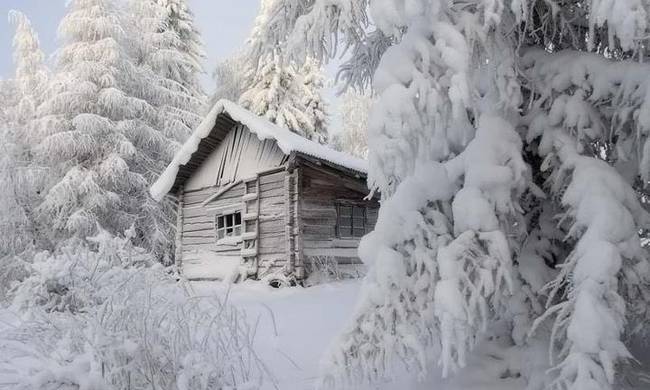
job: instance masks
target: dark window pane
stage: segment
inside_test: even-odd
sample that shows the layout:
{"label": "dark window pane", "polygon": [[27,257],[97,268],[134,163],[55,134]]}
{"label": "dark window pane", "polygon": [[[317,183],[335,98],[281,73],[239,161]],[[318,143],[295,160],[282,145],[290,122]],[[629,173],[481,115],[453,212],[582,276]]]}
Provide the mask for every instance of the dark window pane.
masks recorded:
{"label": "dark window pane", "polygon": [[219,216],[218,219],[218,228],[220,229],[224,227],[224,220],[223,216]]}
{"label": "dark window pane", "polygon": [[352,207],[346,206],[340,206],[339,211],[341,216],[351,216],[352,214]]}
{"label": "dark window pane", "polygon": [[352,228],[349,226],[339,226],[339,230],[338,228],[340,238],[341,237],[352,237]]}
{"label": "dark window pane", "polygon": [[226,216],[226,227],[232,227],[233,225],[233,216],[234,215],[230,214]]}
{"label": "dark window pane", "polygon": [[241,225],[241,213],[236,213],[235,216],[235,225]]}

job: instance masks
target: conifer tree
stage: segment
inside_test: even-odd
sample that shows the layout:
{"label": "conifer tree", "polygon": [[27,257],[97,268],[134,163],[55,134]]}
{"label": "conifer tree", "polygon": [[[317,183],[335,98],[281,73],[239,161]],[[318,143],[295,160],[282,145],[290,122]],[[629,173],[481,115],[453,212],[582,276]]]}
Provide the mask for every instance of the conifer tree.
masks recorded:
{"label": "conifer tree", "polygon": [[340,150],[361,158],[366,158],[368,153],[368,119],[372,101],[370,97],[356,91],[349,90],[344,93],[340,104],[341,116],[341,132],[334,137],[332,141],[335,147]]}
{"label": "conifer tree", "polygon": [[29,20],[24,14],[18,11],[9,11],[9,20],[15,27],[15,32],[13,40],[13,57],[15,68],[15,74],[12,81],[15,87],[14,95],[15,105],[10,108],[11,112],[10,119],[12,124],[20,129],[20,133],[25,140],[29,139],[34,140],[27,133],[23,133],[29,122],[36,117],[36,109],[42,101],[44,92],[49,78],[49,71],[45,64],[45,56],[40,47],[38,37],[33,29]]}
{"label": "conifer tree", "polygon": [[[142,73],[149,73],[147,78],[153,81],[144,97],[158,112],[158,116],[152,126],[160,131],[167,137],[177,142],[183,142],[202,119],[206,98],[199,87],[198,77],[202,70],[195,54],[188,53],[187,48],[188,43],[183,41],[180,34],[173,26],[191,21],[181,22],[171,17],[178,14],[162,6],[159,2],[133,0],[129,2],[130,19],[127,27],[130,32],[128,40],[136,63]],[[170,9],[176,9],[185,3],[179,2]],[[198,46],[200,42],[197,36],[195,39]]]}
{"label": "conifer tree", "polygon": [[217,64],[213,72],[213,76],[216,82],[216,88],[210,99],[212,105],[221,99],[226,99],[235,102],[239,101],[243,92],[249,87],[248,83],[249,81],[246,77],[246,58],[243,53],[238,53]]}
{"label": "conifer tree", "polygon": [[186,0],[154,0],[163,10],[163,17],[162,30],[176,33],[176,38],[173,46],[179,53],[183,60],[177,63],[173,73],[174,74],[167,77],[181,84],[189,95],[196,99],[203,100],[205,96],[200,84],[198,77],[203,71],[202,61],[205,57],[205,53],[200,33],[194,22],[194,16],[189,7]]}
{"label": "conifer tree", "polygon": [[0,118],[3,128],[2,137],[4,144],[0,194],[0,215],[3,215],[4,225],[0,230],[5,244],[0,250],[0,256],[10,254],[14,255],[31,248],[40,241],[34,210],[40,198],[40,194],[48,179],[48,170],[33,161],[32,146],[40,140],[32,130],[32,122],[36,117],[37,107],[43,102],[50,73],[45,64],[45,56],[40,47],[38,37],[27,17],[20,12],[11,10],[9,14],[9,21],[15,28],[13,43],[13,58],[15,67],[14,78],[4,82],[4,97],[0,103],[4,110],[4,119]]}
{"label": "conifer tree", "polygon": [[[321,95],[324,80],[319,63],[312,59],[308,59],[299,63],[289,60],[284,53],[283,44],[278,44],[269,49],[263,57],[248,60],[250,65],[246,72],[246,76],[248,87],[241,95],[239,103],[257,115],[263,116],[280,127],[286,128],[307,138],[322,143],[327,142],[327,119],[324,102]],[[254,50],[260,47],[267,47],[264,32],[267,27],[266,23],[272,17],[271,13],[275,4],[275,0],[264,0],[261,4],[260,12],[257,17],[249,41],[249,46]]]}
{"label": "conifer tree", "polygon": [[369,116],[369,185],[382,194],[382,207],[375,231],[363,239],[358,253],[370,267],[356,316],[332,353],[331,378],[338,380],[373,380],[390,374],[394,362],[402,362],[423,376],[439,363],[445,377],[463,368],[478,342],[486,341],[496,325],[515,350],[529,351],[545,343],[550,365],[508,367],[525,377],[531,389],[602,390],[616,388],[621,366],[631,360],[623,334],[636,332],[649,317],[650,267],[638,235],[650,222],[632,186],[636,181],[647,184],[650,177],[649,66],[644,62],[650,27],[649,6],[641,1],[454,0],[450,1],[347,0],[339,1],[279,0],[268,14],[256,58],[268,56],[276,45],[285,45],[296,62],[308,56],[320,59],[334,58],[343,47],[352,55],[341,70],[343,79],[364,89],[370,80],[377,97]]}
{"label": "conifer tree", "polygon": [[161,161],[169,161],[177,147],[175,143],[150,125],[158,122],[158,111],[145,99],[155,93],[150,90],[156,84],[151,71],[138,66],[131,54],[132,47],[126,38],[125,17],[119,4],[106,0],[72,0],[59,27],[59,32],[63,45],[58,54],[55,77],[50,87],[52,93],[41,107],[37,127],[44,136],[36,151],[41,160],[55,169],[56,182],[47,192],[38,208],[42,222],[52,230],[51,242],[62,243],[69,239],[82,239],[90,235],[99,225],[116,235],[135,225],[138,244],[150,249],[164,261],[169,252],[171,229],[168,217],[148,195],[148,185],[159,173]]}

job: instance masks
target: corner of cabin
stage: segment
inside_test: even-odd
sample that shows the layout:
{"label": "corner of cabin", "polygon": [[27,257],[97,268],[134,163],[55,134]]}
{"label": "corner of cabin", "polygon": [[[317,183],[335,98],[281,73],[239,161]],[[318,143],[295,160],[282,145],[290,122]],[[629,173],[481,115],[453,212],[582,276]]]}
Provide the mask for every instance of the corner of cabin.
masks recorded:
{"label": "corner of cabin", "polygon": [[379,202],[377,198],[366,199],[370,192],[367,187],[365,175],[361,175],[357,172],[342,169],[302,155],[297,164],[300,173],[299,206],[298,210],[299,220],[301,257],[307,272],[323,262],[335,262],[340,268],[353,267],[361,264],[357,251],[362,236],[373,230],[378,216]]}

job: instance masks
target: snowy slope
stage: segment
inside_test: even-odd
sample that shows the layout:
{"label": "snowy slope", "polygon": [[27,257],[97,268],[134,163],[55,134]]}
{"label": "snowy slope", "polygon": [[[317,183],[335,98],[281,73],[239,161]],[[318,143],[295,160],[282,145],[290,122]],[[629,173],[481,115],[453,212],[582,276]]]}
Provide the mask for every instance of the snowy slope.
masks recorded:
{"label": "snowy slope", "polygon": [[[275,289],[253,283],[233,286],[229,292],[226,285],[215,282],[196,282],[192,284],[197,295],[204,296],[229,294],[229,302],[244,310],[250,323],[257,324],[256,342],[257,352],[275,377],[277,388],[283,390],[301,390],[314,389],[319,381],[319,369],[321,361],[329,346],[352,315],[361,285],[361,281],[347,281],[306,288]],[[525,385],[521,379],[508,378],[501,380],[497,378],[504,372],[503,367],[507,362],[494,359],[493,363],[484,359],[480,362],[475,358],[471,358],[468,368],[452,379],[443,380],[435,374],[420,383],[412,374],[404,373],[394,380],[379,386],[354,387],[353,390],[393,390],[397,389],[412,390],[508,390],[523,389]],[[486,347],[476,355],[498,354]],[[263,389],[274,389],[274,384],[268,381]]]}
{"label": "snowy slope", "polygon": [[287,155],[293,152],[301,153],[362,173],[366,173],[368,168],[366,161],[338,151],[302,137],[288,130],[279,127],[256,115],[232,102],[224,99],[217,102],[200,125],[196,129],[179,151],[169,165],[150,189],[151,196],[157,200],[161,200],[169,191],[172,187],[180,166],[186,164],[197,150],[201,140],[209,135],[213,128],[217,118],[221,114],[226,113],[234,120],[239,122],[248,127],[251,132],[257,135],[260,140],[271,139],[275,140],[282,151]]}
{"label": "snowy slope", "polygon": [[[221,300],[227,296],[228,302],[245,313],[245,320],[256,329],[255,352],[266,366],[270,374],[261,389],[300,390],[314,390],[318,384],[321,363],[330,345],[353,314],[362,282],[356,280],[319,285],[309,288],[274,289],[258,283],[247,283],[229,286],[219,282],[194,282],[191,286],[193,295],[206,299],[206,305],[212,297]],[[438,369],[434,369],[430,376],[420,381],[414,375],[406,372],[398,373],[393,380],[372,386],[336,387],[337,390],[525,390],[526,385],[516,372],[509,368],[524,364],[529,357],[515,353],[509,353],[496,342],[483,342],[468,359],[468,366],[449,379],[440,378]],[[2,362],[25,357],[17,356],[7,356],[7,351],[14,350],[0,339],[0,386],[11,378],[11,373],[3,370]],[[18,316],[0,306],[0,334],[17,325],[20,321]],[[641,385],[636,387],[626,386],[620,389],[639,390],[645,388]],[[546,359],[546,351],[544,347],[536,357]]]}

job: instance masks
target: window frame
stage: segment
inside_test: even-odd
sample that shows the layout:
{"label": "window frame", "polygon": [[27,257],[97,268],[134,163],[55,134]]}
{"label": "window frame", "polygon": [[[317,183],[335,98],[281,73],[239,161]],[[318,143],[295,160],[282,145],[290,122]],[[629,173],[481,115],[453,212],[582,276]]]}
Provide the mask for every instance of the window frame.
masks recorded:
{"label": "window frame", "polygon": [[[361,239],[367,232],[368,225],[367,218],[368,206],[342,202],[337,202],[336,207],[337,216],[336,217],[336,239],[353,240]],[[349,214],[343,216],[343,209],[349,209]],[[349,225],[343,225],[344,220],[349,220]],[[354,221],[360,221],[361,226],[358,226]],[[359,231],[363,232],[359,235],[356,235]],[[361,217],[357,216],[360,211]]]}
{"label": "window frame", "polygon": [[238,237],[242,236],[243,223],[241,210],[234,210],[215,215],[214,226],[215,238],[217,242],[225,238]]}

